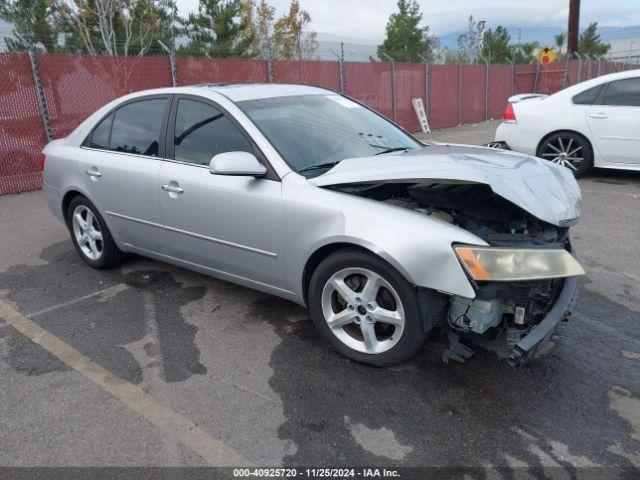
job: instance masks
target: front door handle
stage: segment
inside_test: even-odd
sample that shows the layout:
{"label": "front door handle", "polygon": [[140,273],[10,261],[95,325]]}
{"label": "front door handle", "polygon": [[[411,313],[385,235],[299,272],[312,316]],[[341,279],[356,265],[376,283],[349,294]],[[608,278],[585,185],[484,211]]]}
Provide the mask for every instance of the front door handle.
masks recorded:
{"label": "front door handle", "polygon": [[604,119],[608,118],[608,115],[604,113],[600,112],[599,113],[595,113],[589,114],[590,119],[591,118],[600,119]]}
{"label": "front door handle", "polygon": [[167,184],[163,184],[165,185],[162,185],[162,189],[168,192],[173,193],[182,194],[184,191],[184,189],[176,185]]}
{"label": "front door handle", "polygon": [[96,167],[93,167],[90,169],[85,170],[85,174],[86,174],[92,177],[101,177],[102,175],[97,169]]}

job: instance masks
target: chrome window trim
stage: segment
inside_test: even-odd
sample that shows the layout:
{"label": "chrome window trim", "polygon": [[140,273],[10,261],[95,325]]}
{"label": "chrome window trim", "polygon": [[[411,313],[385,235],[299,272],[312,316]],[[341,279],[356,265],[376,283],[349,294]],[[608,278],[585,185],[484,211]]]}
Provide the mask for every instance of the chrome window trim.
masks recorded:
{"label": "chrome window trim", "polygon": [[139,154],[137,154],[126,152],[112,150],[102,149],[81,145],[80,148],[87,150],[107,153],[127,156],[131,156],[139,158],[152,159],[152,160],[163,161],[163,157],[159,156],[154,156]]}
{"label": "chrome window trim", "polygon": [[209,165],[204,165],[186,161],[177,160],[169,158],[164,158],[163,161],[178,164],[206,169],[209,169]]}

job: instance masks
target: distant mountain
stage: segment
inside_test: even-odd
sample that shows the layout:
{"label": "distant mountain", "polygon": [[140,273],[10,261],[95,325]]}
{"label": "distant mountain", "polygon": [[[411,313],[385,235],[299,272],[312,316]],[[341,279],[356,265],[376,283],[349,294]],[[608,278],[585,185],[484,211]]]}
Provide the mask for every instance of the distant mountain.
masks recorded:
{"label": "distant mountain", "polygon": [[370,57],[377,57],[377,46],[379,41],[347,37],[324,33],[317,33],[318,49],[317,54],[321,60],[335,60],[340,53],[341,43],[343,43],[345,61],[368,61]]}
{"label": "distant mountain", "polygon": [[[323,60],[335,60],[340,51],[340,43],[344,42],[345,59],[355,61],[366,61],[371,57],[376,58],[378,41],[373,40],[345,37],[336,35],[319,33],[317,38],[319,46],[317,53],[319,58]],[[640,25],[635,26],[617,27],[599,27],[598,31],[603,41],[610,43],[613,51],[621,54],[628,50],[630,42],[634,40],[634,55],[640,54]],[[519,40],[523,43],[538,41],[542,46],[547,45],[551,46],[555,45],[554,36],[566,30],[565,28],[558,26],[523,27],[515,26],[507,26],[511,36],[511,44],[517,44]],[[458,31],[439,36],[440,46],[445,46],[452,50],[457,50],[457,37],[464,32]]]}
{"label": "distant mountain", "polygon": [[[566,30],[566,28],[558,26],[525,27],[513,26],[506,26],[511,36],[511,43],[517,44],[519,40],[519,34],[521,43],[538,41],[541,45],[555,45],[554,36]],[[635,26],[615,27],[598,27],[598,31],[603,41],[611,43],[613,48],[618,48],[618,45],[624,45],[625,42],[619,42],[623,39],[629,39],[640,38],[640,25]],[[440,45],[455,50],[457,49],[457,38],[463,31],[457,31],[439,37]],[[581,32],[585,29],[581,27]]]}

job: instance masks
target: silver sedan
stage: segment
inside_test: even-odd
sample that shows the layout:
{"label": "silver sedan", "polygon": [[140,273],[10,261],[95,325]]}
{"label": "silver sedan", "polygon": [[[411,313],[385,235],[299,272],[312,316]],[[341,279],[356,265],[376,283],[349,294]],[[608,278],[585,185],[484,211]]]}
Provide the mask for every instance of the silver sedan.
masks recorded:
{"label": "silver sedan", "polygon": [[450,344],[442,359],[464,361],[478,348],[488,348],[514,365],[527,361],[553,332],[570,307],[578,276],[584,273],[571,252],[569,229],[579,218],[580,191],[569,170],[523,154],[471,146],[424,144],[357,101],[321,88],[290,85],[205,85],[138,92],[118,99],[98,110],[65,138],[52,141],[44,150],[44,194],[53,213],[67,225],[81,259],[94,268],[110,268],[122,261],[125,251],[143,255],[276,295],[308,307],[317,329],[343,356],[375,365],[389,365],[411,358],[431,332],[448,332]]}

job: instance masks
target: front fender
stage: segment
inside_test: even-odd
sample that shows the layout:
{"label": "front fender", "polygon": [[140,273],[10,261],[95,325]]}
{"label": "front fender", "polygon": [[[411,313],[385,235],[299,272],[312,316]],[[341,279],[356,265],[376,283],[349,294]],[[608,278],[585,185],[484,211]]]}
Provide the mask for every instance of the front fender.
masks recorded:
{"label": "front fender", "polygon": [[475,292],[452,248],[453,243],[488,245],[483,240],[455,226],[416,212],[372,200],[296,182],[284,182],[283,191],[285,227],[284,238],[284,267],[289,289],[301,295],[302,280],[306,263],[316,250],[331,244],[350,244],[363,247],[392,264],[411,284],[469,298],[475,298]]}

